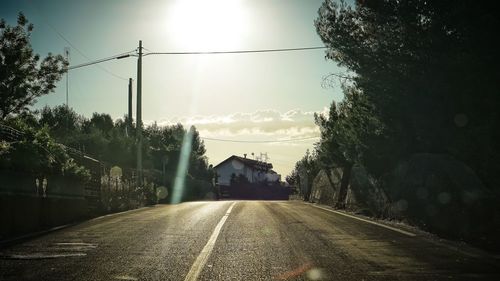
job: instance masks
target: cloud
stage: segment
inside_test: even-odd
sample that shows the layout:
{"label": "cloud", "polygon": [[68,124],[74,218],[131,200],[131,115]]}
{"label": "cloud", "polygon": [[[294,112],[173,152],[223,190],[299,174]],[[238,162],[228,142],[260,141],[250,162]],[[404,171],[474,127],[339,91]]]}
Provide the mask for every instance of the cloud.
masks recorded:
{"label": "cloud", "polygon": [[[206,116],[196,116],[177,118],[173,118],[169,120],[161,120],[157,122],[159,126],[180,123],[186,126],[194,125],[203,137],[233,137],[250,136],[254,139],[266,137],[268,139],[284,139],[319,136],[319,130],[314,121],[314,112],[307,112],[297,109],[281,112],[271,109],[248,112],[238,112],[233,114],[217,116],[216,115]],[[327,108],[316,112],[323,114]]]}

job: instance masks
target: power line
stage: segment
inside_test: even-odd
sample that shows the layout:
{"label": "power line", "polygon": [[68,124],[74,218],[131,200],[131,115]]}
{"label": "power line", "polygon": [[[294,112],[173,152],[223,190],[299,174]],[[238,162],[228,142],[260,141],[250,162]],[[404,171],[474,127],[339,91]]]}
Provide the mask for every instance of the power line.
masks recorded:
{"label": "power line", "polygon": [[[324,49],[328,47],[322,46],[317,47],[304,47],[292,48],[270,49],[244,50],[220,51],[204,51],[192,52],[188,51],[178,52],[152,52],[144,54],[143,56],[152,55],[205,55],[228,54],[233,54],[256,53],[283,52],[300,51]],[[135,56],[130,53],[137,51],[135,49],[134,50],[113,56],[81,64],[75,66],[71,66],[67,69],[69,70],[92,65],[104,62],[115,59],[119,59],[124,58],[130,56]]]}
{"label": "power line", "polygon": [[143,56],[154,55],[205,55],[228,54],[233,54],[256,53],[280,52],[301,51],[312,50],[325,49],[329,47],[323,46],[319,46],[317,47],[305,47],[291,48],[269,49],[245,50],[220,51],[191,51],[169,52],[152,52],[144,54]]}
{"label": "power line", "polygon": [[316,137],[297,138],[293,139],[275,140],[268,140],[256,141],[242,140],[238,140],[220,139],[216,138],[200,137],[202,139],[212,141],[228,142],[241,143],[278,143],[287,142],[302,141],[307,140],[321,138],[318,136],[314,136]]}
{"label": "power line", "polygon": [[[62,39],[74,49],[82,56],[90,62],[93,60],[88,57],[82,51],[73,44],[61,33],[52,25],[47,21],[37,6],[30,0],[26,1],[33,7],[34,7],[36,11],[40,16],[40,17],[45,24],[50,28]],[[109,74],[119,79],[124,80],[128,80],[128,78],[123,77],[116,74],[99,65],[95,65],[99,68]]]}

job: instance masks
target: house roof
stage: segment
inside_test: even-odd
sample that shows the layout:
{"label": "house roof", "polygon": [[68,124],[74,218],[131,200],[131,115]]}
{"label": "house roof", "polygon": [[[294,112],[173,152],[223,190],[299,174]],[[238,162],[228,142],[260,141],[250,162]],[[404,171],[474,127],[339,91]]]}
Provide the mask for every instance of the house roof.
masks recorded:
{"label": "house roof", "polygon": [[228,158],[215,166],[213,167],[216,168],[229,161],[233,160],[237,160],[241,162],[248,167],[259,170],[263,170],[267,171],[273,169],[273,164],[246,158],[241,157],[233,155]]}

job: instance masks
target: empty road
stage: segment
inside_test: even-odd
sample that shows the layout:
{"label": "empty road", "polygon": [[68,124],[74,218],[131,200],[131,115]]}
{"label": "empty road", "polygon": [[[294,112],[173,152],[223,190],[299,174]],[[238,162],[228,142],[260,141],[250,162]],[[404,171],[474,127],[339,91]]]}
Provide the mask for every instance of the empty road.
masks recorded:
{"label": "empty road", "polygon": [[451,242],[443,242],[419,232],[382,226],[296,201],[219,201],[215,202],[193,202],[174,205],[163,205],[97,218],[0,250],[0,280],[221,280],[472,280],[500,280],[500,260],[479,250]]}

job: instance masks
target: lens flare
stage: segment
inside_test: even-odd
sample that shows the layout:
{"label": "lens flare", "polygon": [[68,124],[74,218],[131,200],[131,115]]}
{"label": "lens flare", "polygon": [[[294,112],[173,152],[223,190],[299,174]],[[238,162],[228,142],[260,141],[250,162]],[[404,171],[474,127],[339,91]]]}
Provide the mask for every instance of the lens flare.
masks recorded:
{"label": "lens flare", "polygon": [[191,154],[193,133],[193,126],[184,136],[181,149],[180,156],[173,188],[173,191],[171,201],[172,204],[181,203],[182,197],[185,187],[185,179],[187,175],[189,163],[189,159]]}

